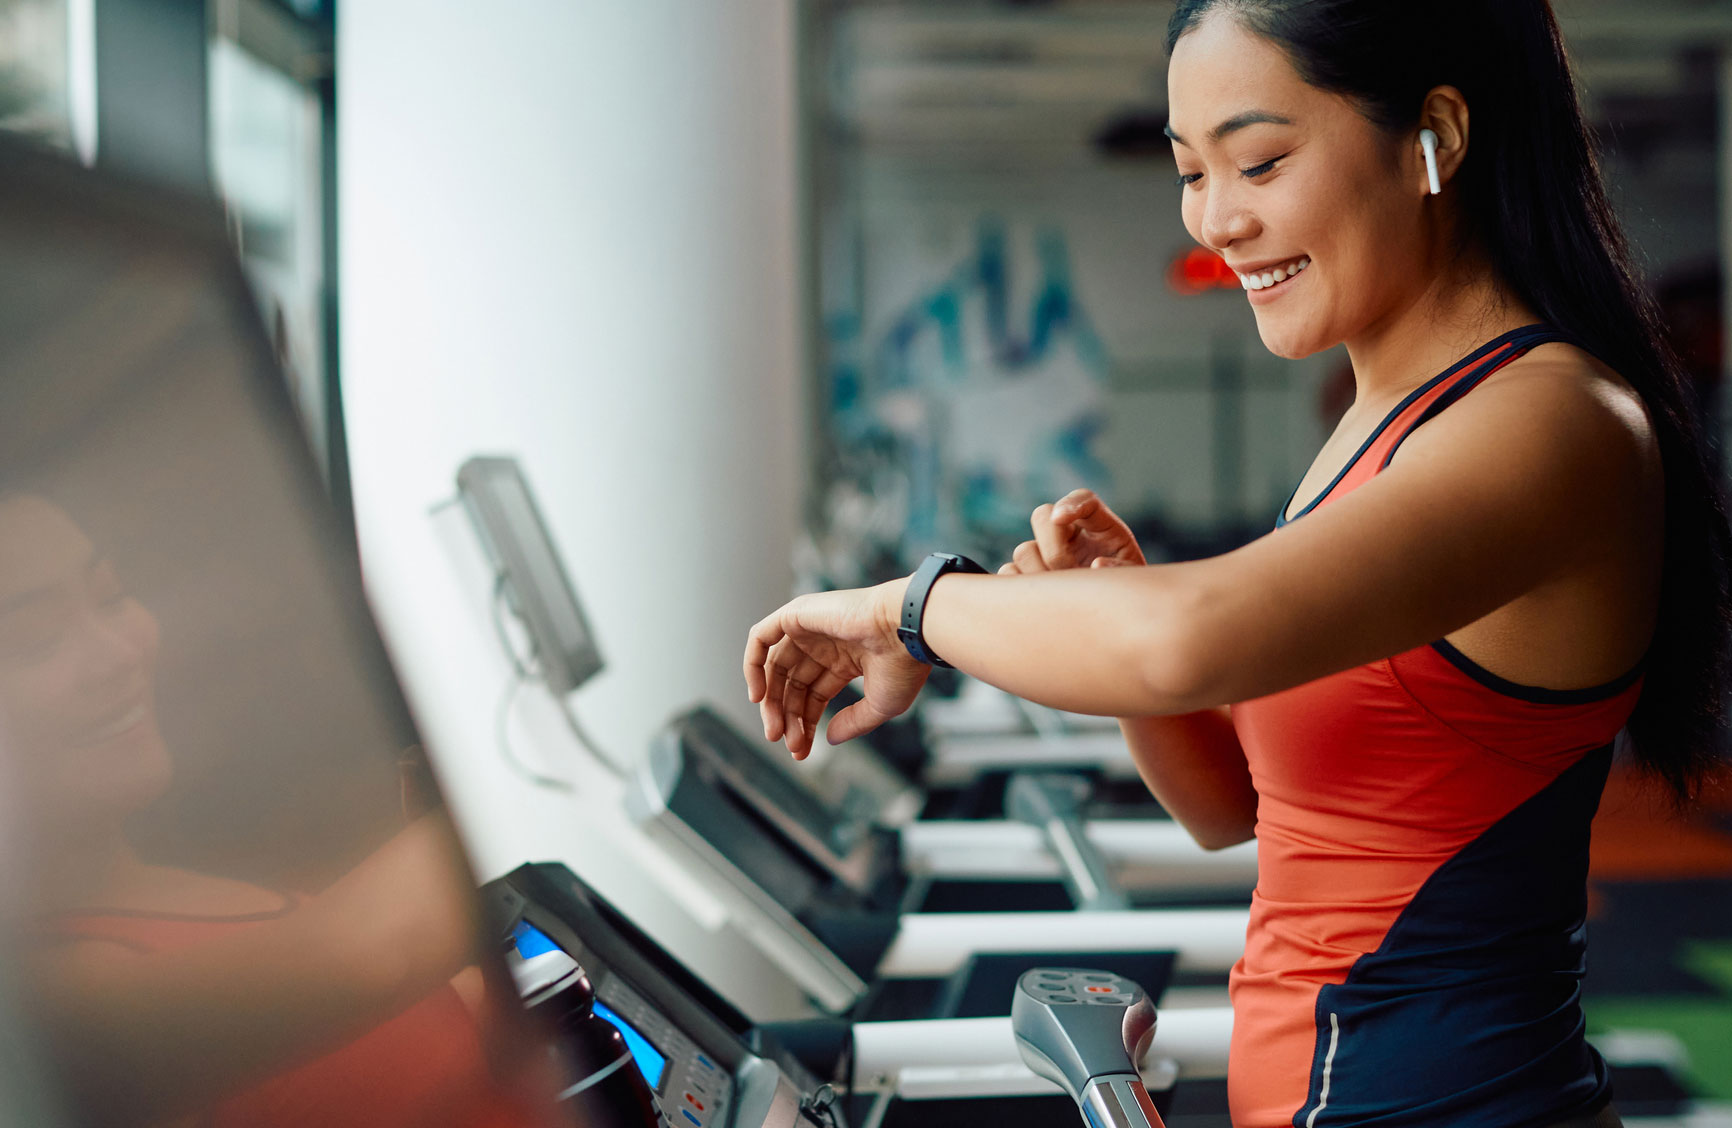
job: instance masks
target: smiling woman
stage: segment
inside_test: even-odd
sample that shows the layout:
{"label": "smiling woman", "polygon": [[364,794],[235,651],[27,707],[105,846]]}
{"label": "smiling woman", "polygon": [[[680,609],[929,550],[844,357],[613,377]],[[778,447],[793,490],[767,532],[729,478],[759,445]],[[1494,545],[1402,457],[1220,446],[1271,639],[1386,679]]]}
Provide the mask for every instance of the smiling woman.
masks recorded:
{"label": "smiling woman", "polygon": [[1169,122],[1188,232],[1239,273],[1265,346],[1285,358],[1346,344],[1357,397],[1270,534],[1216,559],[1149,567],[1124,522],[1086,491],[1034,511],[1032,537],[995,576],[943,575],[925,591],[904,583],[800,598],[760,622],[748,638],[746,678],[770,736],[805,754],[823,706],[850,678],[865,675],[864,698],[830,722],[832,742],[855,736],[910,706],[928,671],[897,642],[904,615],[922,653],[1044,705],[1118,716],[1143,777],[1165,808],[1208,848],[1257,837],[1260,867],[1244,957],[1231,976],[1235,1019],[1228,1089],[1237,1128],[1377,1123],[1391,1126],[1616,1124],[1606,1066],[1582,1036],[1588,829],[1619,738],[1686,803],[1717,756],[1727,661],[1731,530],[1652,305],[1637,286],[1602,187],[1557,25],[1544,0],[1180,0],[1169,30]]}
{"label": "smiling woman", "polygon": [[3,1021],[18,1017],[72,1123],[108,1126],[198,1123],[216,1128],[544,1124],[552,1100],[539,1043],[516,1020],[516,999],[492,957],[454,830],[443,812],[416,801],[422,766],[409,716],[362,598],[357,570],[326,502],[215,205],[116,183],[49,154],[0,145],[0,241],[11,276],[37,280],[0,301],[0,785],[6,849],[0,855],[0,971],[9,988]]}
{"label": "smiling woman", "polygon": [[[1187,230],[1198,242],[1222,254],[1250,291],[1264,343],[1279,356],[1300,357],[1358,336],[1385,311],[1418,302],[1485,297],[1473,283],[1486,277],[1485,263],[1466,259],[1458,209],[1401,188],[1426,182],[1416,137],[1423,125],[1440,136],[1437,159],[1441,176],[1454,176],[1465,152],[1469,116],[1462,92],[1444,84],[1414,96],[1413,144],[1405,145],[1340,94],[1306,82],[1278,41],[1251,32],[1240,19],[1197,20],[1181,45],[1175,42],[1173,86],[1188,96],[1177,101],[1167,131],[1174,143]],[[1314,263],[1324,266],[1301,286],[1284,284]]]}
{"label": "smiling woman", "polygon": [[58,508],[38,496],[16,494],[0,497],[0,742],[20,770],[29,774],[22,787],[33,797],[32,818],[75,841],[91,833],[93,826],[110,826],[157,800],[169,784],[170,766],[154,710],[154,664],[160,635],[155,619],[123,590],[112,566]]}

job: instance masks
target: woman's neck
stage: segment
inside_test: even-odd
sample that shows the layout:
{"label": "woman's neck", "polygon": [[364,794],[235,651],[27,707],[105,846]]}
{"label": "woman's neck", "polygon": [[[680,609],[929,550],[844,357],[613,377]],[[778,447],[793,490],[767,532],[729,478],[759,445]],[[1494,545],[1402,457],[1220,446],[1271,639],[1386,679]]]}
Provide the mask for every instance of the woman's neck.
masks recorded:
{"label": "woman's neck", "polygon": [[1453,270],[1434,272],[1429,287],[1346,342],[1355,378],[1357,401],[1364,404],[1392,403],[1486,342],[1510,330],[1539,321],[1538,315],[1500,280],[1483,254],[1464,255]]}

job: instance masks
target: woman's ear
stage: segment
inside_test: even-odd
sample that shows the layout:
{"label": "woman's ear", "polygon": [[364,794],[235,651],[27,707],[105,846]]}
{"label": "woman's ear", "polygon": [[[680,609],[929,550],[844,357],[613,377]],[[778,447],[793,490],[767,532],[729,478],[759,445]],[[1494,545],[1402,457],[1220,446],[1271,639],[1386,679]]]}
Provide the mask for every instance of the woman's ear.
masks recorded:
{"label": "woman's ear", "polygon": [[[1442,185],[1447,186],[1459,170],[1466,154],[1469,134],[1469,116],[1467,102],[1459,90],[1451,86],[1439,86],[1429,92],[1422,105],[1419,128],[1430,130],[1436,137],[1435,149],[1438,178]],[[1429,179],[1425,166],[1424,156],[1416,133],[1412,152],[1416,174],[1415,183],[1429,192]]]}

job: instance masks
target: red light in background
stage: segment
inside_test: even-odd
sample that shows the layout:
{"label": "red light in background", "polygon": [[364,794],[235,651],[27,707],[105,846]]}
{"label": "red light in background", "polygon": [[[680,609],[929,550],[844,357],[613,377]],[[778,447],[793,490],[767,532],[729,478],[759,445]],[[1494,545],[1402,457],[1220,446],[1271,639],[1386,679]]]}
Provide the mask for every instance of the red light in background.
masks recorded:
{"label": "red light in background", "polygon": [[1169,269],[1168,280],[1172,289],[1183,295],[1193,295],[1220,289],[1243,289],[1237,276],[1219,255],[1199,247],[1187,251],[1174,260]]}

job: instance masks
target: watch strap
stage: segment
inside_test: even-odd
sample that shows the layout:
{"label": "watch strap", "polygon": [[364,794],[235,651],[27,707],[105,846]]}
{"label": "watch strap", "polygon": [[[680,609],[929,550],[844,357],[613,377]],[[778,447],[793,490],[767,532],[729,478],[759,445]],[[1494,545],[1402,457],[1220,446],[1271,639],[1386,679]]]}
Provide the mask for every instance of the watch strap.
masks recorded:
{"label": "watch strap", "polygon": [[922,628],[925,607],[931,588],[938,578],[949,573],[986,574],[986,569],[968,557],[957,554],[934,552],[925,558],[910,579],[902,602],[901,623],[897,632],[911,656],[920,662],[947,668],[952,666],[933,652],[924,639]]}

